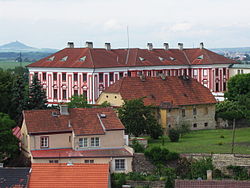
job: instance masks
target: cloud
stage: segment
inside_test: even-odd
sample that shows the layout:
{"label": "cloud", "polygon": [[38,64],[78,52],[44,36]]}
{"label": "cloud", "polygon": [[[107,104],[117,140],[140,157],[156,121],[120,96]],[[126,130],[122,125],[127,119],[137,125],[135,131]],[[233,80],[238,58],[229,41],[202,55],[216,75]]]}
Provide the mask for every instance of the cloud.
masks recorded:
{"label": "cloud", "polygon": [[170,31],[177,32],[182,32],[185,31],[183,32],[190,30],[192,28],[192,24],[188,23],[178,23],[170,27]]}

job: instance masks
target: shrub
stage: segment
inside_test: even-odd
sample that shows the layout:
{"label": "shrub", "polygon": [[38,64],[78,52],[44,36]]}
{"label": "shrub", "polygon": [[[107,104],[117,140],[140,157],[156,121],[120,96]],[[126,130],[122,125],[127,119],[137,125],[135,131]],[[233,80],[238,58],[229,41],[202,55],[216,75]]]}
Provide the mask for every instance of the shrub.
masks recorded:
{"label": "shrub", "polygon": [[191,131],[190,127],[192,127],[190,125],[186,123],[182,123],[181,125],[177,126],[177,130],[181,136],[182,135],[189,133]]}
{"label": "shrub", "polygon": [[248,173],[246,168],[239,166],[233,166],[231,165],[227,167],[227,169],[232,170],[233,174],[233,178],[237,180],[247,180],[249,178]]}
{"label": "shrub", "polygon": [[111,180],[112,188],[121,188],[123,184],[124,185],[126,182],[126,174],[122,173],[115,173],[111,174]]}
{"label": "shrub", "polygon": [[163,131],[161,127],[162,126],[157,123],[154,124],[151,124],[149,127],[149,131],[148,131],[151,138],[156,139],[157,139],[161,136],[163,135]]}
{"label": "shrub", "polygon": [[132,147],[136,153],[143,153],[145,149],[143,145],[139,143],[135,138],[132,142]]}
{"label": "shrub", "polygon": [[178,131],[174,129],[170,129],[169,131],[169,135],[168,135],[170,139],[171,142],[178,142],[179,141],[179,137],[180,135]]}
{"label": "shrub", "polygon": [[221,135],[220,138],[225,138],[224,135]]}
{"label": "shrub", "polygon": [[171,161],[172,160],[176,160],[180,158],[179,155],[179,153],[173,152],[169,152],[167,156],[166,155],[166,159]]}
{"label": "shrub", "polygon": [[219,142],[218,145],[223,145],[223,142]]}
{"label": "shrub", "polygon": [[213,170],[214,168],[212,163],[212,159],[210,158],[204,158],[204,159],[192,162],[191,167],[191,171],[192,179],[196,179],[200,177],[204,179],[206,179],[207,175],[207,170]]}
{"label": "shrub", "polygon": [[127,179],[130,180],[134,180],[135,181],[140,180],[138,181],[142,180],[146,180],[146,176],[140,173],[136,172],[131,172],[127,174]]}

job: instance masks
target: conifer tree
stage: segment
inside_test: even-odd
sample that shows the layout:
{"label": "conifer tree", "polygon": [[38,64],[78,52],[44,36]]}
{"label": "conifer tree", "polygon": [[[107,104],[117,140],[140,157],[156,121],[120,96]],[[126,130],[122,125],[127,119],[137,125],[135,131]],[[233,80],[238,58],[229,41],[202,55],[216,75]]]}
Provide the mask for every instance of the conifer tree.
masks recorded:
{"label": "conifer tree", "polygon": [[30,85],[29,91],[28,108],[31,109],[46,109],[47,107],[47,101],[45,91],[44,91],[40,82],[37,75],[34,75],[31,86]]}

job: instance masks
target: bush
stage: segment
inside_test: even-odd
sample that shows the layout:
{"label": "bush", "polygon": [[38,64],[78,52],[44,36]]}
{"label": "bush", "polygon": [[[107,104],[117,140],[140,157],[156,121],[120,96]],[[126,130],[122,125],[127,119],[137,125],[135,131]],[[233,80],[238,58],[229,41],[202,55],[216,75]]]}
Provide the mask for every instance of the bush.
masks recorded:
{"label": "bush", "polygon": [[220,138],[225,138],[224,135],[221,135]]}
{"label": "bush", "polygon": [[148,131],[151,138],[156,139],[157,139],[161,136],[163,135],[163,131],[161,127],[162,126],[157,123],[154,124],[150,125],[149,127],[149,131]]}
{"label": "bush", "polygon": [[189,133],[191,131],[190,127],[192,127],[190,125],[186,123],[183,123],[179,126],[177,126],[177,130],[181,136],[182,135]]}
{"label": "bush", "polygon": [[204,179],[208,178],[207,177],[207,170],[213,170],[214,168],[212,163],[212,159],[210,158],[204,158],[204,159],[192,162],[191,167],[191,171],[192,179],[196,179],[200,177]]}
{"label": "bush", "polygon": [[166,163],[166,161],[174,160],[179,159],[179,154],[175,152],[168,152],[170,151],[165,148],[162,148],[158,146],[154,146],[156,147],[153,147],[146,149],[144,153],[147,158],[151,161],[152,161],[153,164],[157,165]]}
{"label": "bush", "polygon": [[121,188],[123,184],[124,185],[126,182],[126,174],[122,173],[115,173],[111,174],[111,182],[112,188]]}
{"label": "bush", "polygon": [[128,180],[141,181],[146,180],[146,176],[140,173],[136,172],[131,172],[127,174],[127,178]]}
{"label": "bush", "polygon": [[219,142],[218,145],[223,145],[223,142]]}
{"label": "bush", "polygon": [[179,140],[180,133],[176,130],[174,129],[170,129],[169,131],[169,135],[168,135],[170,139],[171,142],[178,142]]}
{"label": "bush", "polygon": [[237,180],[245,180],[249,179],[248,173],[246,168],[245,167],[237,166],[233,166],[231,165],[227,167],[227,169],[232,170],[233,174],[233,178]]}
{"label": "bush", "polygon": [[136,153],[143,153],[145,149],[143,145],[139,143],[136,139],[133,139],[132,144],[132,146],[131,146],[134,150]]}

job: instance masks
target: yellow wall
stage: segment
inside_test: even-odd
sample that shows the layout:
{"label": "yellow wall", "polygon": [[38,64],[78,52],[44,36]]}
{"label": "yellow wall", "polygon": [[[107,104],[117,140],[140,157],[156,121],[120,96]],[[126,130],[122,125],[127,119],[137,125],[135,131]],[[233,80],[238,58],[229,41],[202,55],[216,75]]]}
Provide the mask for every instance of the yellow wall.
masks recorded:
{"label": "yellow wall", "polygon": [[[230,68],[229,70],[229,74],[230,78],[238,74],[238,70],[240,70],[240,74],[247,74],[250,73],[250,69],[248,68],[249,69],[245,68]],[[242,72],[243,70],[243,73]]]}
{"label": "yellow wall", "polygon": [[29,157],[30,155],[30,136],[28,134],[27,127],[25,122],[24,120],[22,125],[21,132],[21,147],[24,152],[25,155]]}
{"label": "yellow wall", "polygon": [[118,93],[108,93],[102,92],[98,99],[96,103],[100,105],[101,104],[106,101],[112,105],[110,106],[122,106],[124,102],[120,94]]}
{"label": "yellow wall", "polygon": [[[87,147],[88,148],[92,148],[94,147],[90,147],[90,142],[91,137],[99,137],[100,141],[100,147],[102,148],[119,147],[123,147],[125,145],[124,136],[124,131],[122,130],[118,130],[116,131],[107,131],[106,130],[105,135],[99,135],[81,136],[76,136],[74,140],[74,143],[75,149],[80,149],[79,146],[79,138],[88,138],[88,143],[89,147]],[[86,149],[86,146],[85,148],[83,149]]]}
{"label": "yellow wall", "polygon": [[[64,158],[58,159],[60,158],[36,159],[32,159],[31,162],[34,163],[49,163],[49,160],[58,160],[59,163],[68,163],[69,161],[73,163],[84,163],[85,160],[94,160],[94,163],[101,164],[105,164],[109,163],[110,165],[110,169],[111,173],[116,172],[121,173],[119,172],[129,173],[127,172],[132,172],[132,157],[121,157],[119,158],[70,158],[72,159],[66,158],[68,159]],[[115,171],[115,159],[125,159],[125,170],[121,171]]]}

